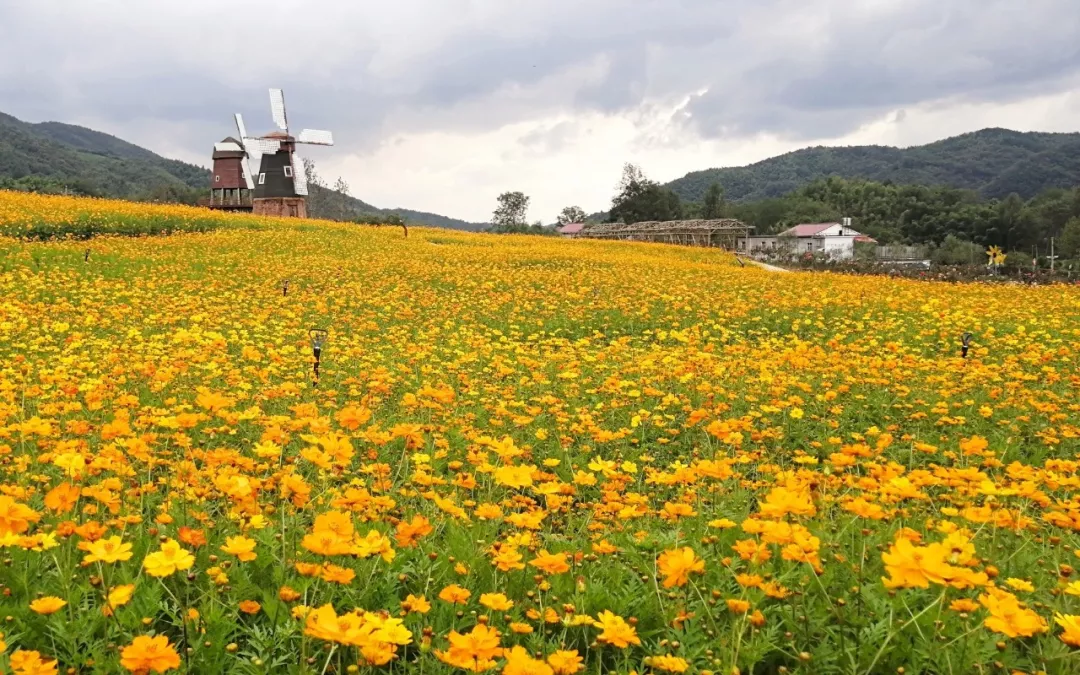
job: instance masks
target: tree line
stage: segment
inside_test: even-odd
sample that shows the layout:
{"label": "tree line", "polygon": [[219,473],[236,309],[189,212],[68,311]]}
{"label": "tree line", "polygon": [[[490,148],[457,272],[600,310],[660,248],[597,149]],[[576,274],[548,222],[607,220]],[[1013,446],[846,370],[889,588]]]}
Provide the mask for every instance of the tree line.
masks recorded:
{"label": "tree line", "polygon": [[[1070,189],[1050,188],[1025,201],[1016,192],[1002,199],[986,199],[974,191],[943,186],[904,185],[860,179],[832,177],[818,180],[781,197],[742,202],[728,201],[719,183],[710,184],[701,201],[682,201],[674,191],[648,178],[639,166],[626,164],[607,212],[587,216],[579,206],[565,207],[556,218],[557,225],[579,222],[628,222],[736,218],[753,227],[756,234],[775,234],[797,224],[838,221],[851,216],[854,228],[884,244],[930,245],[945,258],[973,258],[972,250],[997,246],[1019,258],[1049,255],[1051,239],[1060,258],[1080,258],[1080,187]],[[527,224],[528,198],[523,192],[507,192],[499,196],[490,231],[551,234],[555,228]]]}

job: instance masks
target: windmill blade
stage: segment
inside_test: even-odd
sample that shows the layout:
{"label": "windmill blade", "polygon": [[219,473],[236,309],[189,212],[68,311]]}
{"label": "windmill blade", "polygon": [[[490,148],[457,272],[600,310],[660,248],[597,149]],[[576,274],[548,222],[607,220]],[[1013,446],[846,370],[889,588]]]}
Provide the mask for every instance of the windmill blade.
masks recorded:
{"label": "windmill blade", "polygon": [[280,148],[280,142],[276,140],[257,138],[244,138],[246,150],[250,153],[255,153],[264,155],[277,153]]}
{"label": "windmill blade", "polygon": [[294,190],[297,195],[304,196],[308,195],[308,186],[305,167],[302,158],[297,157],[294,152],[290,157],[293,169]]}
{"label": "windmill blade", "polygon": [[219,142],[214,145],[215,151],[224,152],[243,152],[243,148],[239,144],[231,142]]}
{"label": "windmill blade", "polygon": [[297,138],[297,142],[307,144],[333,146],[332,132],[328,131],[320,130],[303,129],[299,134]]}
{"label": "windmill blade", "polygon": [[248,190],[254,190],[255,186],[251,170],[249,164],[249,159],[246,157],[241,160],[242,173]]}
{"label": "windmill blade", "polygon": [[241,142],[245,142],[245,140],[248,136],[246,132],[246,128],[243,121],[241,114],[237,113],[234,116],[237,128]]}
{"label": "windmill blade", "polygon": [[286,131],[288,130],[283,93],[282,89],[269,89],[272,115],[275,123],[281,130]]}

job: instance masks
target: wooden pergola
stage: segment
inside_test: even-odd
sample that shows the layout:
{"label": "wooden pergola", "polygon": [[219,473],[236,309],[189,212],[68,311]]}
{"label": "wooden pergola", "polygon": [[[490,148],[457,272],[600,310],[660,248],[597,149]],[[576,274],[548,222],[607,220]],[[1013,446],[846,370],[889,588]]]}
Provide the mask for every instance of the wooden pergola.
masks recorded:
{"label": "wooden pergola", "polygon": [[746,238],[751,228],[737,219],[713,219],[708,220],[650,221],[630,224],[620,223],[588,224],[577,236],[581,238],[606,239],[668,243],[691,246],[716,247],[734,250],[739,238]]}

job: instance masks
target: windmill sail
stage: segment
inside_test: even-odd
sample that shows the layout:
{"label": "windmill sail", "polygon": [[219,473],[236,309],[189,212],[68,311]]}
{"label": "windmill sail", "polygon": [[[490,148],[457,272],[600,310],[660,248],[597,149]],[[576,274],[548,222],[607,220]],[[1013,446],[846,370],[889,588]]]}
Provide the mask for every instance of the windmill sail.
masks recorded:
{"label": "windmill sail", "polygon": [[245,152],[245,156],[241,163],[242,173],[248,190],[253,190],[255,187],[253,177],[250,169],[248,156]]}
{"label": "windmill sail", "polygon": [[239,136],[242,142],[248,137],[246,130],[241,114],[237,113],[234,116]]}
{"label": "windmill sail", "polygon": [[333,142],[332,133],[329,131],[319,130],[303,129],[297,137],[297,142],[308,144],[332,146]]}
{"label": "windmill sail", "polygon": [[283,94],[282,89],[269,89],[272,115],[275,123],[281,130],[286,131],[288,127]]}
{"label": "windmill sail", "polygon": [[297,195],[304,196],[309,194],[305,167],[302,158],[298,158],[295,154],[290,154],[291,162],[292,160],[294,188]]}

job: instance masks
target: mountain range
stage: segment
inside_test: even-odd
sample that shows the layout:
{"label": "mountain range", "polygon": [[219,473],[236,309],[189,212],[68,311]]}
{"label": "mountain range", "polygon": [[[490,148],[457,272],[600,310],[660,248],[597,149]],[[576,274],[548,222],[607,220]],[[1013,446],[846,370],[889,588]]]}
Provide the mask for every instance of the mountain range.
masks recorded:
{"label": "mountain range", "polygon": [[992,127],[925,145],[902,148],[883,146],[815,147],[799,150],[742,167],[718,168],[692,172],[665,185],[685,201],[702,201],[711,183],[719,183],[728,201],[745,202],[780,197],[817,180],[831,176],[862,179],[896,184],[942,185],[975,191],[986,198],[1003,198],[1015,192],[1026,200],[1048,188],[1071,188],[1080,184],[1080,133],[1020,132]]}
{"label": "mountain range", "polygon": [[[1026,200],[1048,188],[1069,188],[1080,185],[1080,133],[1020,132],[994,127],[907,149],[884,146],[818,147],[806,148],[746,166],[695,171],[665,185],[686,202],[701,202],[710,184],[719,183],[728,201],[744,203],[779,197],[829,176],[864,179],[893,184],[941,185],[971,190],[987,198],[1003,198],[1015,193]],[[27,189],[67,189],[78,193],[127,199],[190,200],[209,186],[210,174],[207,168],[164,157],[111,135],[78,126],[56,122],[27,123],[0,112],[0,186]],[[405,208],[380,208],[350,196],[339,197],[348,215],[398,215],[413,223],[461,230],[481,230],[488,225]]]}
{"label": "mountain range", "polygon": [[[0,112],[0,187],[67,189],[77,193],[126,199],[190,199],[194,193],[206,190],[210,184],[210,172],[207,168],[167,158],[111,135],[79,126],[55,122],[28,123]],[[400,215],[409,222],[453,229],[478,230],[485,228],[487,224],[473,223],[437,214],[401,208],[383,209],[347,195],[345,200],[348,211],[354,214]]]}

